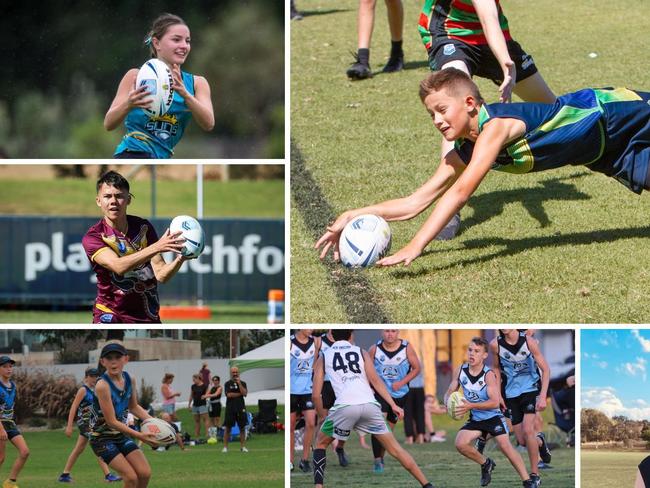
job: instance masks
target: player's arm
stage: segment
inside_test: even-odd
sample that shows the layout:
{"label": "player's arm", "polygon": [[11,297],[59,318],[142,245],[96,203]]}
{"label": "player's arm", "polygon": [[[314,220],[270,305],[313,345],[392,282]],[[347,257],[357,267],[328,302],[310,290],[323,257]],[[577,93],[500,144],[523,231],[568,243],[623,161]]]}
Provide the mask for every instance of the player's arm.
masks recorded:
{"label": "player's arm", "polygon": [[181,70],[178,64],[172,64],[173,87],[174,91],[182,97],[192,114],[193,118],[199,126],[206,131],[211,131],[214,127],[215,121],[209,84],[205,78],[201,76],[194,76],[194,96],[187,91],[183,82]]}
{"label": "player's arm", "polygon": [[521,136],[525,131],[525,123],[517,119],[496,118],[486,123],[483,130],[476,141],[471,160],[465,170],[451,187],[444,194],[439,200],[431,214],[410,242],[396,253],[377,261],[376,265],[389,266],[401,263],[408,265],[421,254],[427,245],[433,240],[452,218],[467,202],[491,168],[501,149],[507,142]]}
{"label": "player's arm", "polygon": [[238,376],[237,379],[237,383],[239,384],[240,392],[240,396],[244,396],[243,397],[247,396],[247,389],[245,383],[241,381],[241,380]]}
{"label": "player's arm", "polygon": [[536,407],[538,411],[543,411],[546,407],[550,377],[550,368],[535,339],[531,339],[526,337],[528,347],[542,373],[542,384]]}
{"label": "player's arm", "polygon": [[73,400],[68,416],[65,434],[69,437],[71,436],[74,422],[78,408],[85,395],[85,391],[84,387],[80,387],[77,392]]}
{"label": "player's arm", "polygon": [[323,420],[325,417],[325,411],[322,399],[322,391],[324,380],[324,360],[323,356],[319,356],[315,361],[313,374],[312,397],[312,401],[316,409],[319,419]]}
{"label": "player's arm", "polygon": [[317,357],[318,357],[321,349],[322,343],[322,338],[320,337],[314,337],[315,352],[314,356]]}
{"label": "player's arm", "polygon": [[[111,399],[110,388],[105,380],[97,383],[95,390],[95,394],[97,398],[106,423],[111,429],[118,431],[130,437],[133,437],[148,443],[150,441],[149,437],[132,429],[117,419],[115,413],[114,407]],[[131,401],[128,406],[131,407]]]}
{"label": "player's arm", "polygon": [[152,418],[152,416],[143,407],[139,405],[137,397],[137,386],[135,378],[131,376],[132,391],[129,403],[129,411],[139,419],[142,421]]}
{"label": "player's arm", "polygon": [[459,365],[454,371],[450,384],[443,398],[444,405],[447,405],[449,396],[454,392],[458,390],[459,386],[458,380],[461,368]]}
{"label": "player's arm", "polygon": [[362,351],[366,376],[371,386],[388,404],[392,410],[398,417],[400,419],[402,419],[404,414],[403,409],[396,405],[393,399],[382,380],[378,376],[372,363],[371,356],[366,351]]}
{"label": "player's arm", "polygon": [[496,380],[496,376],[491,369],[485,376],[486,386],[487,384],[488,401],[472,403],[465,401],[456,407],[456,413],[461,416],[471,409],[486,410],[499,408],[499,393]]}
{"label": "player's arm", "polygon": [[406,346],[407,359],[410,365],[410,370],[408,374],[401,380],[393,383],[392,386],[393,390],[398,390],[404,385],[408,384],[412,380],[420,373],[421,369],[421,364],[417,355],[410,343]]}
{"label": "player's arm", "polygon": [[344,212],[328,227],[326,231],[316,243],[314,247],[321,250],[320,258],[324,259],[331,248],[334,252],[334,259],[339,260],[337,247],[340,234],[347,223],[359,215],[368,214],[378,215],[388,221],[408,220],[418,215],[425,210],[443,194],[463,172],[465,165],[455,151],[450,151],[443,159],[432,177],[410,195],[405,197],[386,201],[373,205]]}
{"label": "player's arm", "polygon": [[490,351],[492,354],[493,371],[495,375],[497,382],[497,389],[499,396],[499,404],[501,409],[504,410],[506,409],[505,401],[501,394],[502,389],[501,386],[502,381],[501,372],[498,353],[498,343],[496,338],[490,342],[489,347]]}
{"label": "player's arm", "polygon": [[102,248],[92,256],[92,260],[102,266],[117,274],[122,275],[138,267],[147,262],[151,261],[153,257],[160,253],[169,251],[179,253],[183,247],[184,239],[180,238],[181,232],[170,234],[168,229],[163,236],[156,242],[137,252],[124,256],[118,256],[111,248],[107,247]]}
{"label": "player's arm", "polygon": [[151,259],[151,264],[157,281],[161,283],[165,283],[171,279],[175,275],[186,260],[186,258],[180,254],[176,255],[174,259],[171,262],[167,263],[161,254],[156,254]]}
{"label": "player's arm", "polygon": [[151,103],[151,99],[145,85],[139,88],[134,87],[139,69],[130,69],[124,76],[118,86],[117,92],[105,116],[104,123],[105,129],[109,131],[113,130],[119,126],[133,108],[141,108],[148,107]]}
{"label": "player's arm", "polygon": [[516,82],[516,67],[509,54],[506,41],[500,26],[499,21],[498,9],[495,0],[472,0],[473,3],[490,49],[499,63],[503,73],[503,83],[499,86],[500,96],[500,102],[509,102],[511,99],[512,91]]}

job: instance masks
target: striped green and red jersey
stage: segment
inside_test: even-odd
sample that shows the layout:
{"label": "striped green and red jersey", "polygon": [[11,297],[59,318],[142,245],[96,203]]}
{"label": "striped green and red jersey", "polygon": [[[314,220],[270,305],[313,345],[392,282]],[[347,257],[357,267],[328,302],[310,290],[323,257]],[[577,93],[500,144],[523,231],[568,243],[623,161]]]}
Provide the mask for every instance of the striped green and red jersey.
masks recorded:
{"label": "striped green and red jersey", "polygon": [[[477,13],[472,0],[425,0],[423,8],[420,15],[418,29],[427,51],[432,45],[432,39],[441,37],[451,39],[456,39],[471,45],[485,45],[487,41]],[[504,15],[498,0],[495,1],[498,12],[500,26],[506,41],[511,40],[507,19]]]}

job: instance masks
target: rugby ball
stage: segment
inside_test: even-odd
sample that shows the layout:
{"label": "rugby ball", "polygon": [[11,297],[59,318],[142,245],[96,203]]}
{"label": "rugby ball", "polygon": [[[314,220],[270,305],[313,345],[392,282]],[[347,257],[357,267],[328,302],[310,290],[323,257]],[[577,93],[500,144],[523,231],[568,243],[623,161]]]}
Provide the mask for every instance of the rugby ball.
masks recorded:
{"label": "rugby ball", "polygon": [[387,222],[379,216],[367,214],[355,217],[346,225],[341,234],[338,247],[340,259],[346,267],[366,267],[372,265],[389,251],[391,243],[391,232]]}
{"label": "rugby ball", "polygon": [[463,395],[458,391],[454,391],[449,395],[446,406],[448,415],[454,420],[461,420],[465,415],[456,415],[456,409],[461,403],[465,401]]}
{"label": "rugby ball", "polygon": [[136,89],[146,85],[149,94],[147,98],[151,99],[151,105],[147,108],[141,108],[145,113],[152,117],[164,115],[169,109],[172,104],[174,96],[172,71],[164,62],[156,58],[152,58],[143,64],[138,73],[136,80]]}
{"label": "rugby ball", "polygon": [[169,228],[171,234],[181,231],[181,236],[185,241],[184,246],[181,251],[182,255],[189,258],[196,258],[203,252],[205,241],[205,237],[204,232],[199,222],[193,217],[185,215],[181,215],[174,218],[171,222]]}
{"label": "rugby ball", "polygon": [[154,435],[156,443],[160,446],[165,446],[170,445],[176,442],[176,433],[170,423],[158,418],[151,418],[144,421],[141,425],[141,432],[145,434],[150,434]]}

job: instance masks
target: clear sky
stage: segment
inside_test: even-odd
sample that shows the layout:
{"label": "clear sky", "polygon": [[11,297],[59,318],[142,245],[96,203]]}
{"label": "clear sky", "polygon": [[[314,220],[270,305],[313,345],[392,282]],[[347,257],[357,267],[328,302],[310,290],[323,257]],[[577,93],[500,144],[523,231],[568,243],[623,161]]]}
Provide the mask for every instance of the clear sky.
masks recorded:
{"label": "clear sky", "polygon": [[650,329],[612,329],[586,330],[582,329],[581,334],[581,374],[582,408],[596,408],[609,416],[622,415],[635,420],[650,420],[650,389],[648,383],[648,362],[650,358]]}

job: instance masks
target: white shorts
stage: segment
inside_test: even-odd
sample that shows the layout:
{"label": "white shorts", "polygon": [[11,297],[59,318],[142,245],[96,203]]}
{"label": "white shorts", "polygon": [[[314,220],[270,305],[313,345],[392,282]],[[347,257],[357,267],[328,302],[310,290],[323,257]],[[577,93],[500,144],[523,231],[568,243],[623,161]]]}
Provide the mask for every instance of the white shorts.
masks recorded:
{"label": "white shorts", "polygon": [[336,405],[331,409],[320,430],[325,434],[339,440],[346,441],[349,437],[352,430],[372,434],[384,434],[390,432],[380,407],[377,403],[367,403],[356,405]]}

